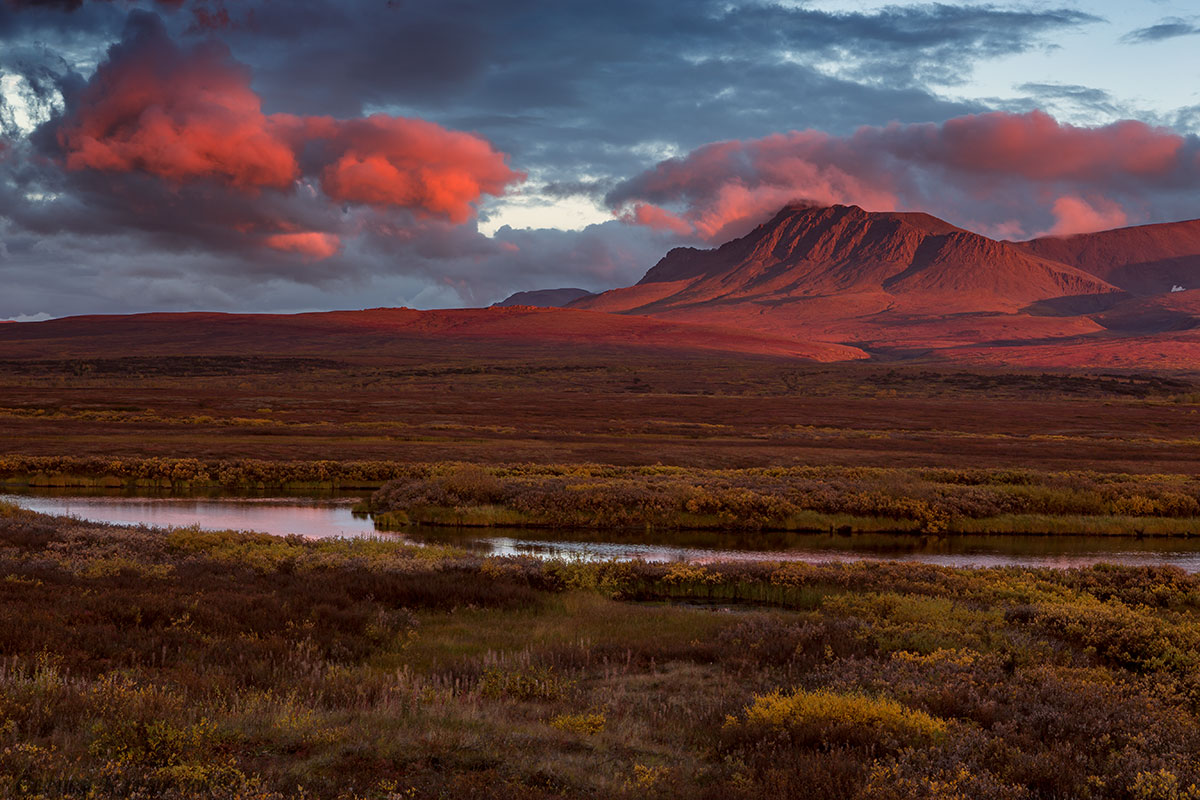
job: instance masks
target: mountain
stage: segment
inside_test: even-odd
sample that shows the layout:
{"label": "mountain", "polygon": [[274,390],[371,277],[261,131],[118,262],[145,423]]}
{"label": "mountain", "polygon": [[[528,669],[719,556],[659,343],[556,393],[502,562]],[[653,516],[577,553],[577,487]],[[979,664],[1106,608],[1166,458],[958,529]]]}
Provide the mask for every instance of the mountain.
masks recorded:
{"label": "mountain", "polygon": [[1117,286],[1081,269],[957,227],[929,215],[917,213],[871,213],[853,205],[825,207],[788,206],[751,233],[712,250],[673,249],[634,286],[574,302],[571,307],[648,314],[736,305],[754,305],[760,317],[782,303],[840,297],[853,315],[890,311],[910,314],[992,312],[1011,312],[1045,299],[1117,294]]}
{"label": "mountain", "polygon": [[1200,221],[1144,226],[1084,235],[1019,242],[996,241],[922,213],[867,212],[855,206],[788,206],[749,234],[714,249],[677,248],[666,255],[637,284],[576,301],[569,307],[752,330],[771,335],[854,346],[879,359],[928,359],[995,365],[1194,369],[1200,365],[1200,290],[1200,238]]}
{"label": "mountain", "polygon": [[528,306],[535,307],[563,307],[574,301],[593,296],[592,292],[577,288],[559,288],[517,292],[496,303],[492,304],[492,307]]}
{"label": "mountain", "polygon": [[1026,242],[1014,243],[1015,247],[1033,255],[1071,265],[1089,272],[1133,294],[1148,295],[1169,292],[1176,287],[1185,290],[1200,289],[1200,219],[1180,222],[1146,225],[1064,237],[1044,237]]}

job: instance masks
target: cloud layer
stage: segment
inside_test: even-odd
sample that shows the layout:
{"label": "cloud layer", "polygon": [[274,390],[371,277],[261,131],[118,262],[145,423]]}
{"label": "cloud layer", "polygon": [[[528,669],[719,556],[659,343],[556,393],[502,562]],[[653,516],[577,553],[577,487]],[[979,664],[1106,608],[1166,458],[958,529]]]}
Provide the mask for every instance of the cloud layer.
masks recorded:
{"label": "cloud layer", "polygon": [[[764,0],[611,0],[607,3],[327,0],[0,0],[0,285],[0,316],[188,308],[279,310],[385,304],[429,306],[491,303],[512,291],[562,285],[599,289],[634,281],[671,246],[733,236],[797,197],[932,211],[965,226],[1011,236],[1195,216],[1194,153],[1195,108],[1119,126],[1101,124],[1130,114],[1119,98],[1100,88],[1026,77],[1007,101],[980,94],[970,83],[981,64],[1028,54],[1050,57],[1056,42],[1105,25],[1088,3],[1004,4],[899,2],[869,11],[854,3],[783,3]],[[596,223],[581,230],[478,230],[476,221],[529,220],[560,201]],[[1129,37],[1143,55],[1196,20],[1153,16]],[[1028,112],[1045,106],[1076,127]],[[1156,14],[1183,13],[1164,0]]]}
{"label": "cloud layer", "polygon": [[996,112],[952,118],[942,123],[866,126],[845,137],[808,129],[751,140],[712,143],[679,158],[666,160],[617,186],[606,200],[626,221],[672,231],[689,231],[708,241],[720,241],[744,232],[786,202],[853,203],[875,210],[922,210],[960,223],[1009,235],[1029,235],[1046,230],[1049,217],[1055,218],[1052,230],[1060,235],[1122,224],[1129,218],[1126,207],[1142,218],[1154,202],[1167,205],[1200,188],[1200,139],[1130,120],[1090,129],[1063,124],[1041,111],[1022,114]]}

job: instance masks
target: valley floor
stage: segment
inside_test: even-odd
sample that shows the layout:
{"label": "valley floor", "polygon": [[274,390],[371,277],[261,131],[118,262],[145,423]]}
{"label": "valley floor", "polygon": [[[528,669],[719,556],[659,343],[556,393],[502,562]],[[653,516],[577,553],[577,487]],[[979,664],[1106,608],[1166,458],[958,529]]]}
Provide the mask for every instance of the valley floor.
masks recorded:
{"label": "valley floor", "polygon": [[255,459],[271,461],[355,461],[663,465],[709,468],[820,466],[1003,468],[1200,475],[1200,373],[1122,373],[960,369],[930,365],[821,365],[763,357],[500,348],[471,355],[427,346],[381,364],[354,359],[171,356],[0,361],[0,455],[141,458]]}

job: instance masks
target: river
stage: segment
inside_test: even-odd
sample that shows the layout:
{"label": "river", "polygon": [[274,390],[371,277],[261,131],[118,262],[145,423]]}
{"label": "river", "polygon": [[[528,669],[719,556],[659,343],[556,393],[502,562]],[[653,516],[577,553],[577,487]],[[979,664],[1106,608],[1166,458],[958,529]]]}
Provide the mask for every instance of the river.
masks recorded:
{"label": "river", "polygon": [[1177,566],[1188,572],[1200,572],[1200,538],[1146,538],[1087,536],[926,536],[910,534],[833,534],[604,531],[537,531],[525,529],[456,529],[416,528],[400,533],[380,533],[367,516],[352,512],[353,498],[167,498],[44,493],[0,494],[0,499],[35,511],[99,522],[167,528],[197,525],[203,529],[256,531],[278,535],[295,534],[311,538],[377,536],[419,544],[450,544],[488,555],[526,555],[601,560],[693,561],[754,560],[822,562],[868,560],[890,560],[967,567],[1019,566],[1078,567],[1101,563]]}

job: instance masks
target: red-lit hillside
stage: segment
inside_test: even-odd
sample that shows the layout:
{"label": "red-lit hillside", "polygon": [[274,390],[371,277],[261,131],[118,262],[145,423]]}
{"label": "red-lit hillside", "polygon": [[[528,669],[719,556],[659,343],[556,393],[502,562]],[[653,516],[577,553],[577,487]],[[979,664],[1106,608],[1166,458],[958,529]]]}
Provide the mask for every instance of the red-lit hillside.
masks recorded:
{"label": "red-lit hillside", "polygon": [[854,206],[788,207],[746,236],[709,251],[682,248],[671,251],[636,286],[577,301],[572,307],[643,313],[716,305],[755,304],[765,311],[785,301],[836,296],[855,296],[854,312],[863,301],[876,308],[943,313],[1016,310],[1043,299],[1113,293],[1119,291],[1109,283],[1072,266],[1044,259],[1007,244],[958,228],[924,213],[871,213]]}
{"label": "red-lit hillside", "polygon": [[1166,293],[1177,287],[1187,290],[1200,288],[1200,220],[1186,221],[1124,228],[1065,237],[1046,237],[1015,245],[1028,253],[1078,267],[1100,277],[1134,294],[1147,295]]}
{"label": "red-lit hillside", "polygon": [[459,354],[485,356],[498,350],[531,352],[550,347],[556,354],[637,351],[700,351],[762,354],[826,361],[862,358],[866,355],[855,348],[832,343],[811,343],[749,331],[583,311],[523,307],[421,311],[401,307],[288,315],[256,314],[180,313],[72,317],[35,323],[17,323],[0,327],[0,358],[92,358],[105,356],[184,355],[293,356],[355,357],[373,360],[431,352],[450,357]]}
{"label": "red-lit hillside", "polygon": [[673,249],[638,284],[577,301],[573,307],[743,328],[783,336],[851,344],[879,357],[942,359],[1032,365],[1190,368],[1200,365],[1200,336],[1190,292],[1177,290],[1200,285],[1200,222],[1176,223],[1023,243],[1000,242],[959,228],[923,213],[871,213],[854,206],[811,207],[789,206],[749,234],[713,250]]}

